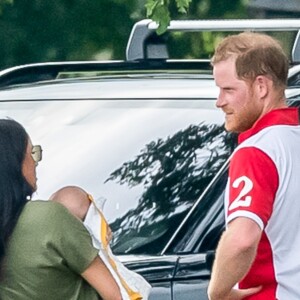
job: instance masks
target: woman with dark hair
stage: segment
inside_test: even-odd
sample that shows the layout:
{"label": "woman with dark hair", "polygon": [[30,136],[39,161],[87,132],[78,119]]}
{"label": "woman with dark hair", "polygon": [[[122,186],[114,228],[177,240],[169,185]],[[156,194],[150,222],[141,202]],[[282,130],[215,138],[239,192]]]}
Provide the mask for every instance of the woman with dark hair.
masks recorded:
{"label": "woman with dark hair", "polygon": [[22,172],[22,163],[25,159],[25,155],[28,143],[28,136],[24,128],[18,123],[12,120],[6,119],[0,121],[0,155],[1,159],[0,168],[0,230],[0,234],[1,238],[0,243],[0,260],[2,261],[8,239],[11,234],[19,215],[27,201],[27,197],[31,197],[37,186],[31,186],[26,180]]}
{"label": "woman with dark hair", "polygon": [[43,299],[52,300],[65,299],[89,300],[98,299],[100,295],[104,300],[116,300],[121,299],[120,291],[115,281],[98,255],[98,250],[93,247],[91,238],[81,221],[69,213],[67,209],[60,204],[52,201],[30,201],[32,196],[36,189],[36,167],[41,158],[41,146],[33,146],[31,140],[23,127],[15,121],[10,119],[0,119],[0,268],[1,272],[0,285],[0,300],[38,300]]}

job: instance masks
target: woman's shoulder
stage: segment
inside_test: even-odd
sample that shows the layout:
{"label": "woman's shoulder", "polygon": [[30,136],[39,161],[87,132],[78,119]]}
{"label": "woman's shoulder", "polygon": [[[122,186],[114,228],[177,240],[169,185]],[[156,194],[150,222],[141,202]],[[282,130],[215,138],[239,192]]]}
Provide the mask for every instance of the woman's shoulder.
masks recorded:
{"label": "woman's shoulder", "polygon": [[84,226],[80,220],[75,217],[62,205],[53,201],[49,200],[32,200],[27,203],[24,208],[19,218],[18,222],[19,228],[31,228],[30,230],[34,230],[32,228],[36,228],[39,232],[46,232],[50,234],[50,232],[60,232],[63,227],[67,229],[72,228],[80,230],[83,230]]}
{"label": "woman's shoulder", "polygon": [[50,200],[31,200],[30,202],[29,200],[25,207],[28,209],[33,210],[37,210],[42,211],[47,210],[45,211],[52,210],[65,210],[65,207],[64,207],[58,203]]}
{"label": "woman's shoulder", "polygon": [[33,200],[28,202],[25,206],[23,213],[28,216],[28,215],[34,217],[34,218],[49,219],[54,218],[52,219],[63,218],[67,218],[71,216],[72,217],[68,210],[62,205],[53,201],[47,200]]}

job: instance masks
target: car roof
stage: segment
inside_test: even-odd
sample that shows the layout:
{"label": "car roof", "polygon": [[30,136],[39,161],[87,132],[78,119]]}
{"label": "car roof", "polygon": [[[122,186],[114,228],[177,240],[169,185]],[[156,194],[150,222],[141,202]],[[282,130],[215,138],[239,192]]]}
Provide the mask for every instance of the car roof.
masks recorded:
{"label": "car roof", "polygon": [[96,78],[90,78],[68,79],[16,86],[12,88],[3,89],[0,93],[0,97],[1,101],[16,100],[39,100],[46,99],[55,100],[62,99],[66,100],[71,99],[148,99],[167,99],[182,98],[197,99],[201,98],[216,99],[218,91],[213,80],[212,75],[190,75],[186,76],[180,75],[173,75],[163,76],[161,73],[159,76],[149,74],[149,75]]}
{"label": "car roof", "polygon": [[129,61],[91,61],[83,62],[79,61],[63,62],[58,62],[38,63],[18,66],[7,69],[0,72],[0,88],[4,88],[10,86],[18,84],[22,84],[61,79],[66,78],[92,77],[115,76],[141,74],[159,73],[170,74],[180,74],[189,73],[194,74],[211,73],[211,66],[209,60],[152,60],[128,62]]}

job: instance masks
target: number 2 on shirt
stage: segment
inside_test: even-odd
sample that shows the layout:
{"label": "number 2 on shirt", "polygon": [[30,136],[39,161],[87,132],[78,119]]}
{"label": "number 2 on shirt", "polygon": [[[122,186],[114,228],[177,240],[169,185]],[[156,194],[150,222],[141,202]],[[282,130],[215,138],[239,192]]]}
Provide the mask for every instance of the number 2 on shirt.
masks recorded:
{"label": "number 2 on shirt", "polygon": [[233,201],[229,207],[229,210],[232,210],[239,207],[248,207],[251,205],[252,197],[248,195],[249,196],[245,196],[252,190],[253,186],[253,182],[246,176],[241,176],[234,181],[232,185],[233,188],[237,188],[241,185],[243,185],[243,187],[238,195]]}

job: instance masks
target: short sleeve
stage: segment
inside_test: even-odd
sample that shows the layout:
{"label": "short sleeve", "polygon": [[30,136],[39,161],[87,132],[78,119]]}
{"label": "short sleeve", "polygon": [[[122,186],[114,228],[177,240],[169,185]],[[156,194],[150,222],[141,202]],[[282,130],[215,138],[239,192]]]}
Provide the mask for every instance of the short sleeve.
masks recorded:
{"label": "short sleeve", "polygon": [[54,253],[57,255],[53,255],[54,265],[61,263],[71,269],[76,273],[80,274],[83,273],[92,262],[98,254],[98,250],[93,247],[91,237],[81,221],[75,217],[63,206],[57,203],[52,203],[54,204],[48,216],[52,223],[52,224],[49,228],[51,233],[47,239],[47,247],[50,251],[50,253]]}
{"label": "short sleeve", "polygon": [[253,219],[263,229],[266,225],[271,215],[279,180],[278,173],[275,164],[268,155],[259,149],[254,147],[246,147],[238,150],[231,159],[229,171],[228,193],[227,222],[228,223],[235,218],[243,216]]}

